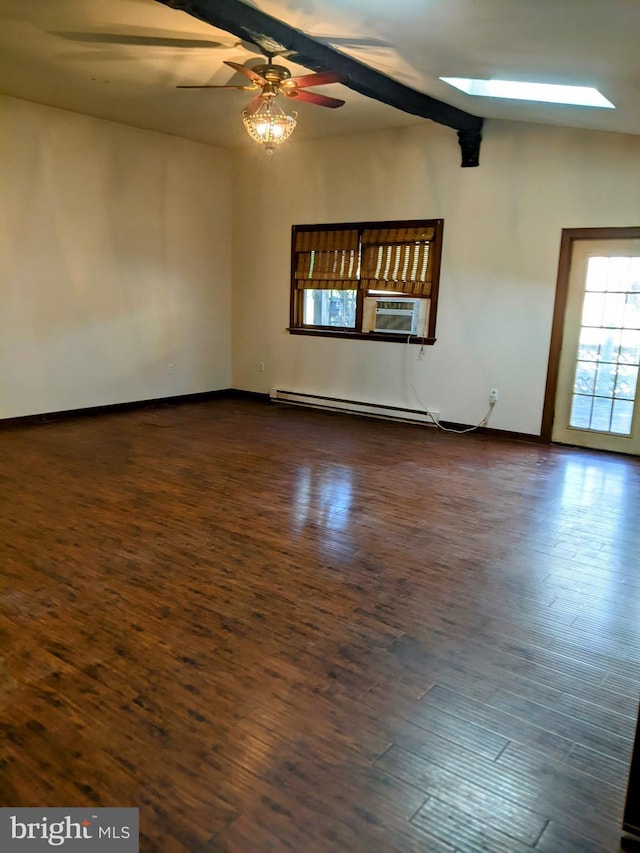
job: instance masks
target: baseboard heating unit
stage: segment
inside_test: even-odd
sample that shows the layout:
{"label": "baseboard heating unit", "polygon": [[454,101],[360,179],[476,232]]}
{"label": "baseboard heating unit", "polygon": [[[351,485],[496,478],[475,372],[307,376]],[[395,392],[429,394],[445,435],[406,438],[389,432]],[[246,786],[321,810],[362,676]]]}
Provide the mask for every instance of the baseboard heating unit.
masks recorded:
{"label": "baseboard heating unit", "polygon": [[399,407],[376,403],[357,401],[273,388],[270,392],[270,398],[273,402],[331,411],[356,414],[380,419],[393,420],[404,422],[419,423],[430,426],[435,426],[434,419],[439,419],[439,412],[433,411],[433,418],[424,410]]}

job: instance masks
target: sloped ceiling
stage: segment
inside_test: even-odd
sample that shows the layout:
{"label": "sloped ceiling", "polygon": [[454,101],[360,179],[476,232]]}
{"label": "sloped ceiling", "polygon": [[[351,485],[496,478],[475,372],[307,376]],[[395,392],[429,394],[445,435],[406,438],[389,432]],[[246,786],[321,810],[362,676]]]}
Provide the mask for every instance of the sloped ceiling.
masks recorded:
{"label": "sloped ceiling", "polygon": [[[476,116],[640,134],[640,67],[639,56],[640,2],[633,0],[390,0],[258,0],[250,5],[402,84]],[[222,60],[246,63],[260,58],[256,48],[230,33],[153,0],[0,0],[0,91],[8,95],[228,147],[253,145],[242,128],[240,113],[250,96],[244,91],[175,89],[178,84],[222,84],[239,81]],[[296,138],[312,138],[415,124],[426,121],[335,83],[318,90],[346,100],[345,106],[335,111],[300,103]],[[440,76],[486,77],[595,86],[617,106],[614,111],[468,97],[439,80]],[[286,58],[277,61],[289,66],[294,76],[305,71]]]}

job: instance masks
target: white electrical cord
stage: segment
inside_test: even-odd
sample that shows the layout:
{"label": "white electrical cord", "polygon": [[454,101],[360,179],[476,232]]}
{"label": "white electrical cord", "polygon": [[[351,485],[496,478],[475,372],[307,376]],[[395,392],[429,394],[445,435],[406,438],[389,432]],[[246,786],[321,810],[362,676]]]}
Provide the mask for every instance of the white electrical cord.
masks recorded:
{"label": "white electrical cord", "polygon": [[[439,430],[450,433],[461,434],[469,433],[483,427],[486,427],[495,405],[495,400],[490,400],[489,408],[487,412],[480,422],[474,426],[460,430],[446,427],[441,424],[436,416],[425,405],[412,382],[410,382],[410,387],[427,416],[430,417],[434,424]],[[407,354],[408,356],[411,336],[407,336]],[[419,358],[424,354],[424,346],[423,344],[419,352]],[[423,338],[424,336],[424,328],[423,330]]]}

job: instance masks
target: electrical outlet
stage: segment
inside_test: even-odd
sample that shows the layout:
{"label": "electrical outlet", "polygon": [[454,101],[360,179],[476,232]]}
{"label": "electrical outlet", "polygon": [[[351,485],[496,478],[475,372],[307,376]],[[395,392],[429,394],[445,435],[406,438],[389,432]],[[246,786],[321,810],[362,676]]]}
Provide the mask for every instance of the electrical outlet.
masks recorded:
{"label": "electrical outlet", "polygon": [[495,387],[490,390],[490,395],[489,399],[490,403],[496,403],[498,399],[498,391]]}
{"label": "electrical outlet", "polygon": [[173,363],[169,363],[168,366],[168,372],[169,374],[173,374],[174,372],[174,365]]}

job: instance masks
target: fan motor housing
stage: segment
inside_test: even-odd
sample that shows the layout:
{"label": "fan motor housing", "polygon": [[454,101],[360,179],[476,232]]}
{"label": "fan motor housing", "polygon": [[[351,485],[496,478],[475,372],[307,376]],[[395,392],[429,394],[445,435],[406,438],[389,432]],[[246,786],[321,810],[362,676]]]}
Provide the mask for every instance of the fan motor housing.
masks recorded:
{"label": "fan motor housing", "polygon": [[254,66],[252,70],[257,74],[261,76],[269,82],[277,85],[278,84],[291,77],[291,73],[286,67],[273,64],[265,64]]}

